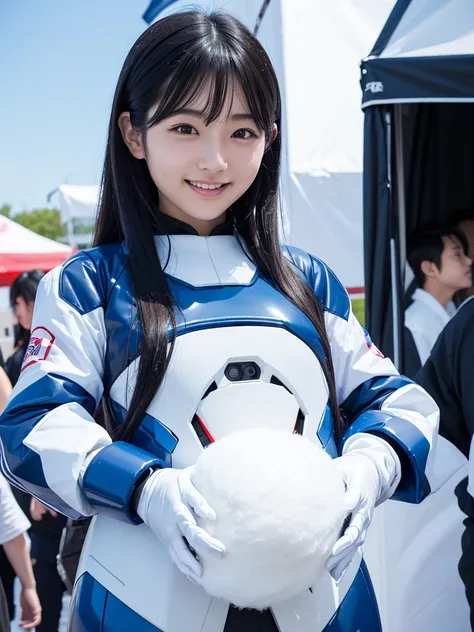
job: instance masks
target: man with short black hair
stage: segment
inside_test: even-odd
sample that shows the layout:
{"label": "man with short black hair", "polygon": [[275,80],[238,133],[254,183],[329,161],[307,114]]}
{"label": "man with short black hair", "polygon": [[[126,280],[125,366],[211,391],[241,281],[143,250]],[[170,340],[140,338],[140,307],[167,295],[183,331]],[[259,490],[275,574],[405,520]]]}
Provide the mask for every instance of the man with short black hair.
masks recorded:
{"label": "man with short black hair", "polygon": [[412,269],[419,287],[413,294],[412,302],[405,312],[405,325],[411,332],[419,355],[421,364],[425,363],[439,335],[455,312],[455,307],[452,301],[455,292],[472,286],[471,260],[468,256],[468,244],[464,233],[455,227],[449,227],[445,229],[427,231],[417,234],[408,245],[408,261]]}

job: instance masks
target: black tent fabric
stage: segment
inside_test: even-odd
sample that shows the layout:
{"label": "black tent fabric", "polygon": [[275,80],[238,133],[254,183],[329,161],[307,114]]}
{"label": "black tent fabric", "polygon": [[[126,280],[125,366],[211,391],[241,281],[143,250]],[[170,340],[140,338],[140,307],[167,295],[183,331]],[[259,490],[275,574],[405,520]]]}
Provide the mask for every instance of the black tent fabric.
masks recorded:
{"label": "black tent fabric", "polygon": [[474,57],[466,56],[449,56],[445,57],[400,58],[390,59],[373,59],[362,63],[363,106],[391,102],[405,102],[409,99],[414,100],[422,100],[471,99],[474,91]]}
{"label": "black tent fabric", "polygon": [[[454,211],[474,208],[474,47],[471,55],[448,56],[392,57],[382,55],[409,7],[413,8],[418,0],[399,0],[370,55],[362,64],[361,82],[365,117],[364,130],[364,172],[363,176],[364,208],[364,257],[366,300],[366,323],[372,338],[385,354],[393,358],[397,346],[397,367],[404,371],[403,347],[407,348],[406,333],[403,328],[403,313],[407,298],[404,294],[405,247],[414,231],[449,223]],[[443,9],[463,4],[464,0],[456,0],[450,3],[438,0],[431,4],[424,2],[419,14],[436,6]],[[434,49],[440,31],[433,34],[424,32],[424,37]],[[474,9],[469,14],[472,18],[465,21],[467,34],[474,20]],[[446,46],[446,33],[440,33],[444,39],[439,45]],[[458,17],[459,30],[463,28],[462,17]]]}
{"label": "black tent fabric", "polygon": [[370,108],[365,115],[364,138],[364,182],[369,184],[363,188],[364,222],[364,249],[366,325],[375,344],[386,353],[384,347],[386,311],[390,306],[390,285],[383,282],[390,274],[389,242],[390,238],[390,212],[391,200],[389,186],[387,159],[387,132],[384,118],[386,113],[385,108]]}
{"label": "black tent fabric", "polygon": [[[393,358],[393,320],[390,242],[392,236],[399,245],[397,213],[398,180],[402,177],[405,203],[405,234],[402,238],[409,243],[410,237],[417,231],[450,223],[450,218],[458,209],[474,209],[474,104],[424,103],[399,106],[379,106],[366,109],[364,147],[364,240],[366,291],[366,322],[372,338],[385,354]],[[403,173],[398,172],[395,157],[393,125],[398,121],[402,126],[403,144]],[[394,107],[404,108],[401,117],[394,117]],[[387,157],[389,137],[392,141],[391,158]],[[386,120],[387,115],[393,124],[390,130]],[[401,300],[401,308],[407,304]],[[403,357],[399,367],[403,369]],[[403,295],[403,286],[398,289]]]}
{"label": "black tent fabric", "polygon": [[[474,56],[468,46],[453,46],[446,48],[446,44],[455,43],[472,35],[472,3],[468,0],[398,0],[367,59],[362,62],[361,69],[362,100],[363,106],[385,103],[458,100],[474,100]],[[389,48],[393,37],[396,46]]]}

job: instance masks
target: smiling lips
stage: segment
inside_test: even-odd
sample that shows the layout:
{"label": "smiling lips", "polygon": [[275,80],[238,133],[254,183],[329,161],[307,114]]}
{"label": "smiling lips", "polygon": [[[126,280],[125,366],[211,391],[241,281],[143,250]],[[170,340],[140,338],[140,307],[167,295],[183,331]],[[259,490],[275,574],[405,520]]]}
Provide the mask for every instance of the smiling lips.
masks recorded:
{"label": "smiling lips", "polygon": [[227,187],[231,183],[222,183],[199,181],[194,181],[186,180],[187,184],[199,195],[205,197],[216,197],[220,195]]}

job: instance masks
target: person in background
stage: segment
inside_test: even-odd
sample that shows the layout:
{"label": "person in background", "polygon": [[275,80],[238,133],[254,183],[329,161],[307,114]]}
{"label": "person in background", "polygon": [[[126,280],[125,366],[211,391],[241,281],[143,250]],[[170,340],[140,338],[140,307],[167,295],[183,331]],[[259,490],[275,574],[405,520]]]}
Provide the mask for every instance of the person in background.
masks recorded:
{"label": "person in background", "polygon": [[474,209],[460,209],[455,211],[451,219],[451,224],[455,226],[463,232],[468,242],[468,256],[474,260]]}
{"label": "person in background", "polygon": [[426,362],[439,335],[457,309],[452,301],[456,291],[472,286],[472,261],[468,255],[468,244],[464,233],[455,227],[448,227],[444,229],[426,231],[419,233],[409,242],[407,258],[419,287],[413,293],[412,302],[405,312],[405,326],[412,334],[422,365]]}
{"label": "person in background", "polygon": [[474,297],[471,297],[460,307],[455,316],[448,324],[441,334],[428,360],[418,373],[415,379],[433,398],[440,408],[440,419],[439,434],[457,447],[469,460],[469,478],[460,482],[456,489],[459,507],[466,516],[464,522],[465,530],[462,537],[462,552],[458,567],[460,575],[465,585],[466,593],[471,611],[471,626],[474,631],[474,450],[473,446],[474,426],[474,393],[473,370],[474,346]]}
{"label": "person in background", "polygon": [[0,414],[5,407],[8,398],[10,394],[12,389],[12,385],[10,380],[5,370],[5,366],[1,349],[0,347]]}
{"label": "person in background", "polygon": [[[452,224],[454,225],[464,233],[468,243],[468,255],[470,259],[474,261],[474,209],[462,209],[455,211],[452,217]],[[474,288],[471,284],[471,287],[459,291],[456,295],[454,300],[458,307],[465,300],[474,294]]]}
{"label": "person in background", "polygon": [[[20,627],[26,630],[31,630],[41,623],[41,607],[36,588],[32,565],[25,534],[30,525],[28,520],[20,508],[13,495],[9,485],[4,477],[0,475],[0,543],[21,584],[20,604],[21,608]],[[9,610],[2,584],[0,583],[0,632],[8,632],[10,628]]]}
{"label": "person in background", "polygon": [[[10,620],[14,619],[13,581],[14,583],[15,573],[5,553],[4,549],[0,547],[0,584],[3,584],[0,598],[1,602],[0,611],[5,601]],[[9,396],[12,390],[12,385],[4,369],[3,358],[0,351],[0,358],[1,362],[0,371],[0,414],[6,405]],[[2,624],[0,620],[0,629]],[[3,617],[3,609],[2,614]]]}
{"label": "person in background", "polygon": [[12,385],[5,370],[5,365],[3,355],[0,347],[0,414],[5,407],[8,398],[10,394],[12,389]]}
{"label": "person in background", "polygon": [[[67,520],[64,516],[58,514],[27,494],[15,488],[14,495],[24,512],[31,519],[31,528],[29,532],[31,540],[31,553],[34,563],[33,567],[39,596],[43,607],[43,622],[37,627],[37,632],[57,632],[60,618],[65,587],[57,571],[57,559],[62,532]],[[39,270],[33,270],[24,273],[15,279],[10,289],[10,302],[18,323],[15,330],[15,350],[6,363],[6,371],[13,385],[15,385],[20,375],[23,359],[29,344],[32,323],[34,304],[39,283],[45,273]],[[14,618],[13,588],[14,572],[0,555],[0,573],[8,600],[11,618]]]}
{"label": "person in background", "polygon": [[14,353],[9,357],[6,363],[6,371],[14,387],[19,377],[23,360],[30,337],[30,332],[33,315],[34,304],[39,283],[44,274],[41,270],[32,270],[21,274],[15,280],[10,289],[10,303],[15,315],[17,322],[15,329]]}
{"label": "person in background", "polygon": [[13,387],[16,383],[20,375],[23,360],[30,337],[30,331],[24,328],[17,323],[14,326],[14,351],[8,358],[5,363],[5,370]]}
{"label": "person in background", "polygon": [[12,385],[7,374],[4,369],[0,366],[0,414],[5,407],[8,398],[12,390]]}

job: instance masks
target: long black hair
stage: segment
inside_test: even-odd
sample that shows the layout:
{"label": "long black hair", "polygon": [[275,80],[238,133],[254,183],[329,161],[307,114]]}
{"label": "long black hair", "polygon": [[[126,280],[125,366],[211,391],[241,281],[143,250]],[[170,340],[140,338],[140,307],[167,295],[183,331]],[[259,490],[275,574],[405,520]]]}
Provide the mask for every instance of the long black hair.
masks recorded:
{"label": "long black hair", "polygon": [[[171,15],[150,26],[135,43],[126,59],[118,81],[112,109],[102,182],[101,200],[94,245],[125,240],[129,252],[128,267],[143,335],[136,385],[125,421],[116,432],[115,438],[130,441],[163,379],[173,350],[174,335],[169,346],[169,330],[175,328],[174,301],[156,252],[153,235],[166,233],[160,225],[158,193],[144,160],[134,159],[124,143],[117,121],[122,112],[129,112],[132,126],[145,134],[150,127],[192,103],[204,86],[210,86],[208,101],[204,111],[206,125],[218,118],[235,79],[240,84],[252,116],[260,130],[265,133],[268,143],[272,140],[275,122],[281,130],[281,108],[278,82],[270,60],[258,40],[235,18],[226,14],[191,11]],[[263,275],[309,317],[320,336],[325,354],[323,358],[337,438],[342,434],[341,419],[337,403],[331,351],[324,323],[323,311],[312,290],[300,277],[282,253],[278,231],[279,208],[278,194],[281,150],[281,142],[279,134],[265,153],[258,174],[250,187],[232,206],[229,212],[255,263]],[[157,108],[151,118],[147,115],[153,107]]]}

